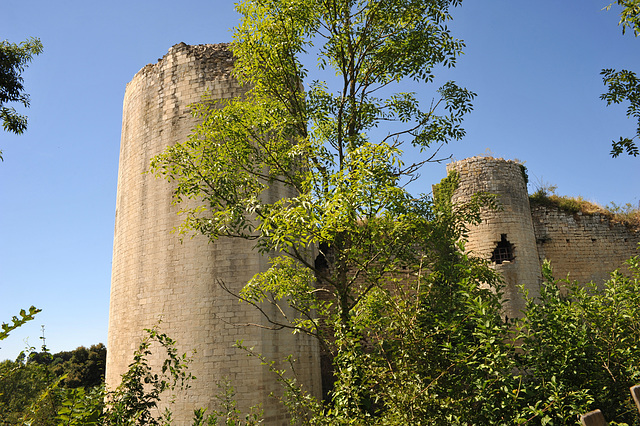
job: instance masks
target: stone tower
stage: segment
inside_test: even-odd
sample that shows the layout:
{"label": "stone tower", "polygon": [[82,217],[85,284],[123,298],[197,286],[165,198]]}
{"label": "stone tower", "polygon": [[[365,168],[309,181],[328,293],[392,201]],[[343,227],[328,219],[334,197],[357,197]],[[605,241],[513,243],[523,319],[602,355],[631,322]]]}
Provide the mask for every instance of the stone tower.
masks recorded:
{"label": "stone tower", "polygon": [[[215,408],[218,381],[227,377],[235,388],[238,405],[241,410],[261,403],[267,425],[286,424],[285,415],[279,403],[268,394],[281,392],[275,378],[258,360],[233,347],[236,340],[243,339],[245,345],[273,360],[281,360],[291,353],[297,361],[296,368],[300,382],[316,396],[320,393],[319,351],[315,343],[305,336],[284,331],[275,332],[246,324],[264,324],[264,319],[254,307],[241,303],[219,287],[219,280],[236,292],[255,274],[268,268],[268,260],[252,249],[252,243],[238,239],[220,240],[211,244],[203,235],[182,241],[171,230],[180,224],[179,206],[171,206],[172,188],[169,183],[144,172],[148,170],[151,158],[173,144],[185,141],[196,123],[190,112],[189,105],[200,100],[206,89],[213,97],[226,98],[240,95],[242,90],[230,74],[233,63],[232,55],[225,45],[188,46],[182,43],[172,47],[156,64],[143,67],[127,86],[125,91],[117,193],[111,292],[106,383],[109,388],[116,387],[143,335],[143,329],[152,327],[162,320],[161,330],[176,340],[181,353],[196,350],[190,370],[197,378],[186,393],[178,394],[171,408],[177,425],[190,424],[194,409],[201,407]],[[274,187],[267,197],[280,198],[285,190]],[[152,361],[157,365],[163,358],[156,348]]]}
{"label": "stone tower", "polygon": [[470,229],[467,250],[478,256],[490,261],[493,266],[503,277],[505,282],[504,297],[507,301],[505,305],[505,315],[512,318],[521,316],[520,312],[525,305],[518,286],[523,285],[532,297],[537,297],[542,279],[540,263],[536,243],[523,167],[519,163],[488,157],[473,157],[448,164],[447,171],[458,171],[460,179],[458,188],[453,195],[453,202],[463,202],[469,200],[472,195],[479,192],[487,192],[496,195],[501,208],[500,210],[483,209],[480,224]]}

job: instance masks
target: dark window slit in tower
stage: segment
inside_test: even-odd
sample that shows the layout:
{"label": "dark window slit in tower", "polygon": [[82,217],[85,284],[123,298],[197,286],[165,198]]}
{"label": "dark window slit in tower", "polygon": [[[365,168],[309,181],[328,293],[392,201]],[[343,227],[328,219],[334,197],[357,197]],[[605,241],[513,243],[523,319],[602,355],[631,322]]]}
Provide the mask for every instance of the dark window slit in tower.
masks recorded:
{"label": "dark window slit in tower", "polygon": [[329,250],[329,246],[325,243],[321,243],[319,248],[320,254],[316,257],[314,266],[316,270],[327,270],[329,266],[327,256]]}
{"label": "dark window slit in tower", "polygon": [[513,256],[514,250],[514,246],[507,239],[507,234],[501,234],[501,241],[497,243],[497,245],[492,254],[491,261],[497,264],[501,264],[505,261],[513,261],[515,257]]}

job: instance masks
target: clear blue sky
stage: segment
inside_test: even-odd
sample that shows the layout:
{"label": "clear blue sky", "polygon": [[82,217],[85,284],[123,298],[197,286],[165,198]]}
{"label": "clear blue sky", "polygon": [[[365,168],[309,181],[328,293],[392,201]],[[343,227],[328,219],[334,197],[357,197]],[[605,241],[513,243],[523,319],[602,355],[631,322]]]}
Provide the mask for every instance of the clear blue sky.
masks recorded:
{"label": "clear blue sky", "polygon": [[[0,321],[7,321],[21,309],[33,305],[43,309],[35,321],[13,332],[0,346],[0,359],[13,358],[25,347],[24,339],[39,347],[40,325],[46,325],[47,344],[53,352],[106,341],[117,173],[124,85],[147,63],[155,63],[175,43],[201,44],[231,41],[231,29],[238,21],[231,1],[112,0],[108,2],[23,0],[5,0],[0,7],[0,38],[18,42],[35,35],[44,43],[44,53],[35,59],[25,74],[25,85],[32,98],[28,133],[18,137],[0,132],[0,144],[5,160],[0,166]],[[618,10],[602,11],[607,1],[579,0],[513,0],[469,1],[454,11],[453,33],[466,41],[467,48],[456,69],[438,72],[440,82],[452,79],[478,93],[474,112],[466,119],[467,138],[444,148],[442,152],[457,159],[489,152],[495,156],[526,161],[531,182],[542,181],[558,185],[558,193],[581,196],[600,203],[639,204],[640,158],[609,158],[610,139],[634,135],[635,123],[625,117],[625,107],[607,107],[598,97],[604,90],[599,73],[605,67],[640,70],[640,38],[620,34]],[[424,169],[421,183],[425,191],[446,175],[444,165],[434,164]],[[427,98],[434,88],[415,88]]]}

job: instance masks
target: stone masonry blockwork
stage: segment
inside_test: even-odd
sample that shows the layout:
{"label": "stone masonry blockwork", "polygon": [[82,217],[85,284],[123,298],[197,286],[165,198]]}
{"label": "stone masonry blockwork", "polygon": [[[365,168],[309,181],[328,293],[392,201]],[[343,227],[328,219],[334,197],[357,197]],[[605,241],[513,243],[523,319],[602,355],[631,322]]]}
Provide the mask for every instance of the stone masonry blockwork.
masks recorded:
{"label": "stone masonry blockwork", "polygon": [[602,214],[597,213],[590,215],[579,212],[571,213],[544,206],[533,206],[532,216],[540,261],[547,259],[551,262],[555,279],[568,278],[582,283],[589,282],[600,284],[609,278],[611,272],[617,269],[626,272],[624,262],[632,256],[640,254],[637,249],[640,242],[640,232],[622,224],[613,222]]}
{"label": "stone masonry blockwork", "polygon": [[[202,235],[180,242],[179,236],[171,231],[180,224],[179,207],[171,205],[172,187],[168,182],[146,173],[152,158],[169,146],[187,140],[197,122],[191,115],[189,105],[199,101],[207,89],[213,98],[228,98],[241,95],[242,90],[230,74],[234,59],[226,45],[188,46],[182,43],[175,46],[156,64],[146,66],[137,73],[125,90],[116,208],[107,362],[107,384],[111,389],[118,385],[120,376],[127,368],[146,328],[151,328],[162,319],[161,330],[176,340],[181,352],[195,352],[190,370],[197,378],[187,393],[178,394],[175,403],[171,405],[176,425],[191,424],[194,409],[201,407],[214,408],[218,381],[227,377],[235,388],[239,409],[244,410],[261,403],[267,425],[288,424],[284,409],[268,394],[281,392],[275,377],[258,360],[233,347],[238,338],[270,359],[282,360],[291,353],[297,361],[296,370],[302,384],[316,397],[320,392],[319,351],[316,343],[307,337],[284,331],[276,332],[246,325],[264,323],[263,318],[254,307],[243,304],[220,288],[217,282],[222,281],[236,292],[256,273],[266,270],[269,260],[253,250],[251,242],[235,239],[221,239],[212,244]],[[285,189],[274,187],[268,197],[279,198],[285,194]],[[154,347],[153,361],[157,368],[163,357]]]}
{"label": "stone masonry blockwork", "polygon": [[[471,227],[466,250],[491,262],[493,268],[500,272],[504,279],[505,314],[510,317],[519,317],[524,304],[519,288],[522,284],[532,297],[538,296],[541,280],[541,265],[545,259],[551,261],[555,279],[569,278],[582,283],[593,282],[601,285],[615,269],[625,272],[624,261],[632,256],[639,255],[640,231],[612,221],[600,214],[568,213],[557,208],[538,205],[530,207],[522,166],[518,162],[488,157],[473,157],[449,164],[446,170],[460,173],[459,186],[453,197],[454,202],[467,202],[474,193],[483,192],[496,194],[501,210],[483,209],[481,224]],[[512,260],[496,263],[491,256],[504,237],[512,246]]]}
{"label": "stone masonry blockwork", "polygon": [[524,285],[533,297],[539,296],[539,288],[542,278],[530,210],[527,190],[521,167],[516,162],[486,157],[473,157],[447,165],[447,171],[457,171],[460,177],[459,185],[453,196],[453,202],[467,202],[475,193],[484,192],[495,194],[501,210],[482,209],[480,225],[470,227],[469,240],[466,246],[467,250],[487,260],[491,259],[492,253],[504,235],[513,248],[513,260],[505,261],[500,264],[494,264],[494,268],[503,275],[505,281],[504,296],[508,301],[505,305],[505,314],[511,318],[520,316],[519,312],[524,308],[524,301],[519,292],[519,285]]}

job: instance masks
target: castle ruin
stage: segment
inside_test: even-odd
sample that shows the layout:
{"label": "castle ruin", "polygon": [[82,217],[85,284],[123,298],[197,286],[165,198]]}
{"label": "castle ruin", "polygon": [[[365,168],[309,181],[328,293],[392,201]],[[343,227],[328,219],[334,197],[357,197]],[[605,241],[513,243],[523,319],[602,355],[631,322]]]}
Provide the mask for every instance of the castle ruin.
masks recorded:
{"label": "castle ruin", "polygon": [[[214,408],[218,381],[226,377],[234,384],[240,410],[262,403],[266,425],[287,424],[286,412],[269,393],[279,394],[280,386],[267,368],[232,345],[239,339],[269,359],[281,360],[291,353],[296,360],[296,370],[301,383],[311,394],[319,397],[321,393],[320,352],[317,343],[307,336],[246,325],[263,323],[263,318],[254,307],[241,303],[217,285],[221,280],[236,293],[253,275],[268,269],[268,259],[252,249],[252,242],[238,239],[221,239],[212,244],[203,235],[182,241],[172,230],[180,224],[179,207],[172,204],[171,184],[146,173],[151,159],[169,146],[187,139],[196,123],[188,105],[198,102],[207,89],[212,98],[222,99],[242,95],[242,89],[230,75],[233,59],[225,44],[189,46],[182,43],[172,47],[156,64],[143,67],[127,86],[125,91],[116,206],[106,380],[108,388],[114,388],[127,368],[146,328],[152,327],[162,320],[161,329],[178,342],[178,351],[186,352],[196,351],[190,370],[197,378],[187,392],[177,394],[171,408],[177,425],[190,424],[194,408],[205,407]],[[521,167],[516,162],[484,157],[475,157],[450,164],[446,170],[456,170],[461,177],[453,201],[464,201],[479,190],[497,194],[502,210],[483,212],[482,223],[470,230],[467,249],[489,260],[506,280],[507,316],[517,316],[523,305],[516,287],[523,283],[533,296],[537,294],[541,280],[540,264],[544,258],[551,260],[558,278],[570,273],[572,278],[582,281],[602,281],[627,258],[635,253],[640,234],[599,215],[573,214],[542,206],[531,209]],[[286,189],[274,187],[268,197],[283,197]],[[153,362],[160,363],[162,354],[155,350]]]}

